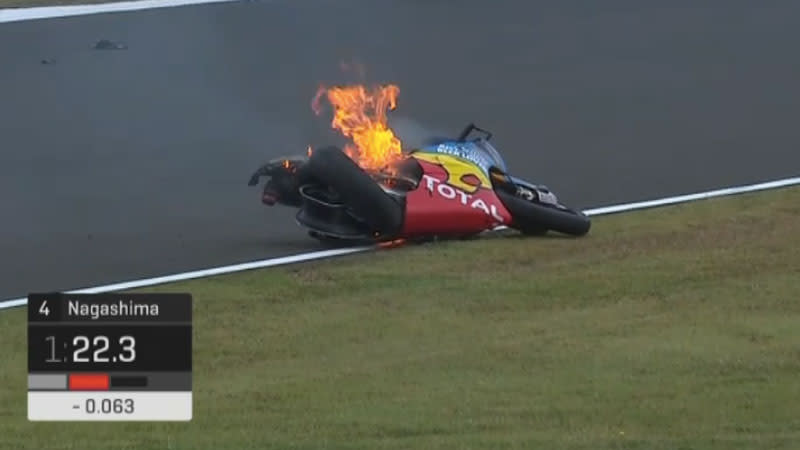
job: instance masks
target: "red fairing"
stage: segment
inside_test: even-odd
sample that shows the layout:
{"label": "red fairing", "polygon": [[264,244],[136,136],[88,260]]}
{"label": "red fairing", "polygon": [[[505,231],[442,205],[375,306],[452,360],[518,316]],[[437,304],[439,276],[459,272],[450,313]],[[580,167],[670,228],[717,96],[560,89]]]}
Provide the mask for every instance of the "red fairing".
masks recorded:
{"label": "red fairing", "polygon": [[405,220],[402,234],[405,238],[420,235],[464,235],[475,234],[502,225],[509,225],[512,219],[511,215],[496,195],[492,189],[481,187],[471,194],[459,188],[447,183],[449,176],[446,170],[440,165],[424,161],[420,161],[424,174],[418,188],[407,194]]}

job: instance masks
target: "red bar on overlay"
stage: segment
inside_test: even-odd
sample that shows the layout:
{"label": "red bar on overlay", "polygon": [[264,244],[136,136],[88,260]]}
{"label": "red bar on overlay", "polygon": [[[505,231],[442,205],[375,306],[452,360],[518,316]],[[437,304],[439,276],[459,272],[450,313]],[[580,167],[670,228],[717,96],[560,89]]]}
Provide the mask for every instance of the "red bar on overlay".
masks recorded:
{"label": "red bar on overlay", "polygon": [[109,390],[109,378],[108,374],[69,374],[69,390]]}

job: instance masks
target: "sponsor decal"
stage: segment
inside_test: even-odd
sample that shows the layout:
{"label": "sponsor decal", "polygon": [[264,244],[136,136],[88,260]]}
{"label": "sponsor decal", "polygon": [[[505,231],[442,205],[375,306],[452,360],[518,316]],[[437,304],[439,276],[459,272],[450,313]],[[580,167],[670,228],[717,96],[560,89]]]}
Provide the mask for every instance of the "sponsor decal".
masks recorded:
{"label": "sponsor decal", "polygon": [[490,160],[485,157],[479,152],[475,151],[475,149],[465,145],[450,143],[437,145],[436,151],[439,153],[447,154],[467,160],[477,165],[486,172],[488,173],[489,168],[492,164]]}
{"label": "sponsor decal", "polygon": [[425,174],[423,177],[426,189],[432,193],[435,193],[446,199],[460,202],[463,205],[482,210],[484,213],[502,223],[504,219],[499,213],[496,205],[490,202],[489,204],[482,199],[441,181],[435,177]]}

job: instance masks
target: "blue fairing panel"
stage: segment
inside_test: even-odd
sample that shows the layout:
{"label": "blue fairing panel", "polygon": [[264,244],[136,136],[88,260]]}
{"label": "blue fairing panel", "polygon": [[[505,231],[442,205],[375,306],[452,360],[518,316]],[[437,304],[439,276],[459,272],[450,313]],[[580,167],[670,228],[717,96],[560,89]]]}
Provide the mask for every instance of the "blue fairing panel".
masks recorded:
{"label": "blue fairing panel", "polygon": [[436,153],[452,155],[472,162],[480,167],[488,176],[490,167],[494,167],[504,172],[507,172],[506,164],[495,148],[487,141],[481,140],[462,142],[448,140],[423,147],[417,151],[429,153]]}

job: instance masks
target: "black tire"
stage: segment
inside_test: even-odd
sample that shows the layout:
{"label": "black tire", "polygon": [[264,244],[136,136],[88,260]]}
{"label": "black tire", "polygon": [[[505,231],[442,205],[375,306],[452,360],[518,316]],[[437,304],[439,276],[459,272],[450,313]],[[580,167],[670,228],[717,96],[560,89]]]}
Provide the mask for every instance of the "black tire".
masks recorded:
{"label": "black tire", "polygon": [[513,216],[514,227],[525,234],[540,235],[545,229],[573,236],[582,236],[587,234],[591,227],[591,219],[582,212],[571,210],[562,210],[554,207],[528,201],[498,189],[496,193],[505,206]]}
{"label": "black tire", "polygon": [[378,237],[393,237],[400,231],[403,221],[403,205],[397,200],[388,194],[364,171],[351,159],[339,149],[335,147],[327,147],[314,150],[309,160],[308,168],[312,176],[338,193],[342,201],[346,205],[358,216],[364,220]]}

